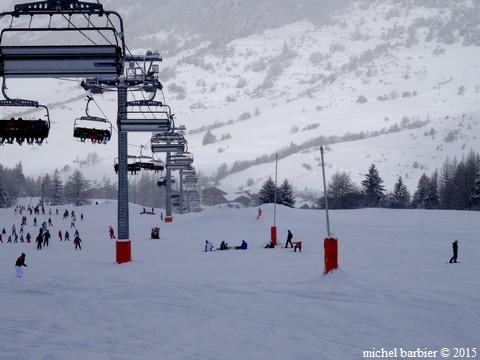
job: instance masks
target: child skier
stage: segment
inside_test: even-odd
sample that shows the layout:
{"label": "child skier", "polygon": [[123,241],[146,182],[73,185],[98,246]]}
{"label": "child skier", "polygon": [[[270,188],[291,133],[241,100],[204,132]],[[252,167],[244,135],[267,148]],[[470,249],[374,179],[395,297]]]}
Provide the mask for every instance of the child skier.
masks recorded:
{"label": "child skier", "polygon": [[27,265],[25,263],[25,256],[26,256],[23,252],[20,257],[17,258],[15,266],[16,270],[16,277],[18,278],[22,278],[24,273],[23,272],[22,265],[23,267],[27,267]]}

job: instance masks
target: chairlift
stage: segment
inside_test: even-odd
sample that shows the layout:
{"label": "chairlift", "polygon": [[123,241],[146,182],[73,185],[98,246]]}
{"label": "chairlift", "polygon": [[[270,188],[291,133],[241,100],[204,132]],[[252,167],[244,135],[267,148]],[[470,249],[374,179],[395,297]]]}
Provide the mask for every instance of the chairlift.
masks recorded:
{"label": "chairlift", "polygon": [[[104,118],[90,116],[88,109],[90,103],[93,99],[91,96],[87,96],[86,115],[79,118],[75,119],[74,124],[74,130],[73,134],[74,138],[78,138],[82,142],[90,141],[94,144],[106,144],[110,141],[112,133],[112,126],[111,122]],[[87,126],[92,123],[101,124],[100,127],[93,127],[92,125]]]}
{"label": "chairlift", "polygon": [[5,86],[3,86],[3,93],[7,99],[3,100],[0,100],[0,108],[16,108],[41,108],[45,110],[44,118],[32,119],[25,119],[21,117],[16,118],[12,116],[0,119],[0,144],[13,144],[15,140],[20,146],[26,141],[28,145],[36,144],[41,145],[46,138],[48,137],[50,128],[50,117],[48,108],[35,101],[16,99],[9,99],[5,93]]}
{"label": "chairlift", "polygon": [[162,102],[150,100],[140,100],[134,101],[127,102],[127,116],[119,122],[119,131],[138,132],[168,132],[171,130],[173,122],[173,117],[170,107]]}
{"label": "chairlift", "polygon": [[[23,16],[29,17],[30,21],[20,22],[29,24],[28,26],[18,27],[11,26],[1,31],[0,36],[0,76],[20,78],[28,78],[75,77],[79,78],[98,77],[116,77],[123,73],[124,60],[126,48],[124,38],[123,20],[118,13],[104,10],[101,4],[83,2],[76,0],[66,0],[58,1],[46,0],[33,3],[19,4],[15,6],[15,11],[1,13],[0,17],[11,16],[13,25],[13,19]],[[106,26],[99,27],[89,20],[88,27],[79,27],[72,23],[71,18],[77,15],[83,19],[92,15],[100,17],[105,16],[109,19],[115,16],[119,26],[118,30],[110,20]],[[41,38],[41,34],[68,34],[64,36],[56,37],[66,39],[61,45],[39,45],[37,39]],[[30,39],[36,39],[27,45],[24,41],[17,41],[12,45],[6,45],[6,39],[10,34],[16,40],[21,33],[32,35]],[[95,45],[84,45],[85,41],[72,44],[72,39],[68,35],[75,32],[80,33]],[[37,27],[29,27],[34,16],[44,16],[46,25]],[[60,26],[52,26],[52,16],[62,16],[66,22]],[[106,41],[106,44],[98,44],[90,39],[99,32]]]}
{"label": "chairlift", "polygon": [[[128,169],[128,173],[129,171],[131,175],[137,175],[137,173],[141,171],[141,169],[140,162],[136,161],[132,162],[129,162],[127,166]],[[115,158],[114,161],[114,169],[116,174],[118,174],[119,169],[118,158]],[[128,156],[128,159],[135,159],[138,157],[134,156]]]}

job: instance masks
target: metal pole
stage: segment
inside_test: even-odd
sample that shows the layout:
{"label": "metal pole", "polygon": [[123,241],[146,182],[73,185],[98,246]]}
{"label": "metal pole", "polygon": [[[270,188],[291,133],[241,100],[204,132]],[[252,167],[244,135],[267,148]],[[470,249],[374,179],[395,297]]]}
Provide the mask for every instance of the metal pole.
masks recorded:
{"label": "metal pole", "polygon": [[183,190],[183,170],[181,170],[179,171],[180,177],[180,185],[179,183],[180,191],[179,197],[180,209],[180,214],[183,214],[183,203],[184,205],[183,197],[184,195]]}
{"label": "metal pole", "polygon": [[[166,210],[165,208],[166,214],[166,220],[167,222],[171,221],[172,215],[172,205],[171,190],[172,192],[171,185],[171,170],[167,165],[166,176]],[[166,157],[166,163],[169,164],[170,162],[170,154],[171,153],[167,152]]]}
{"label": "metal pole", "polygon": [[277,196],[277,183],[278,165],[278,154],[275,154],[275,182],[274,201],[274,226],[276,226],[276,214]]}
{"label": "metal pole", "polygon": [[324,155],[324,150],[323,146],[320,147],[322,166],[323,179],[324,191],[325,207],[326,213],[326,215],[327,231],[329,237],[331,235],[330,228],[329,214],[328,201],[327,187],[326,180],[325,168]]}
{"label": "metal pole", "polygon": [[[127,132],[121,131],[119,132],[118,147],[118,163],[119,167],[118,172],[118,240],[129,240],[129,230],[128,185],[128,139]],[[127,96],[127,87],[124,76],[119,79],[118,92],[118,121],[120,122],[126,118],[127,108],[126,110]]]}

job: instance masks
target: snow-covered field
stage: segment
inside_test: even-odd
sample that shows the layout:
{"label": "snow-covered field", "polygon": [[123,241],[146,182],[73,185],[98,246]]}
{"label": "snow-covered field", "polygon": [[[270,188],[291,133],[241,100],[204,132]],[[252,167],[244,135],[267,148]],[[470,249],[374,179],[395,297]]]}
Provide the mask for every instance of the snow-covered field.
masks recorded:
{"label": "snow-covered field", "polygon": [[[339,238],[340,270],[324,278],[322,240],[325,234],[323,212],[278,208],[278,227],[283,242],[287,230],[292,229],[296,239],[304,241],[304,250],[301,254],[284,249],[262,249],[268,240],[273,208],[264,206],[263,219],[256,221],[256,209],[209,209],[201,213],[176,216],[173,224],[162,225],[157,216],[139,215],[140,207],[131,206],[131,233],[134,262],[123,265],[114,264],[114,241],[107,239],[108,225],[115,224],[116,203],[111,202],[74,209],[85,214],[85,220],[77,222],[83,242],[83,251],[75,251],[72,243],[58,242],[56,232],[67,229],[71,223],[53,215],[53,239],[48,249],[37,251],[34,244],[0,244],[0,356],[1,360],[42,359],[49,360],[88,359],[362,359],[362,351],[376,347],[431,348],[435,350],[450,346],[479,346],[480,314],[480,292],[478,285],[480,243],[478,239],[480,212],[368,210],[336,211],[331,214],[333,229]],[[248,251],[201,252],[206,238],[218,245],[222,239],[235,246],[245,239],[249,244]],[[19,216],[14,215],[13,209],[1,209],[0,227],[9,231],[14,221],[19,228]],[[25,252],[28,266],[24,279],[14,278],[14,262],[21,252]],[[459,239],[461,264],[447,264],[453,239]],[[161,226],[161,240],[149,240],[150,227]],[[29,216],[27,231],[36,231]]]}

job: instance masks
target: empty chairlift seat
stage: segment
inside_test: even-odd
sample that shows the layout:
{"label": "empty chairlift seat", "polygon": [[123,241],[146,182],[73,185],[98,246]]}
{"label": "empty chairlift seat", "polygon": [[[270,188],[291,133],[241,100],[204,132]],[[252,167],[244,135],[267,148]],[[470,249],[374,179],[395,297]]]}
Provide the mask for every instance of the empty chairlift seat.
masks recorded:
{"label": "empty chairlift seat", "polygon": [[170,107],[162,102],[146,100],[140,100],[138,101],[132,101],[127,103],[127,114],[126,119],[121,119],[119,123],[119,131],[136,132],[167,132],[171,130],[172,124],[172,115]]}
{"label": "empty chairlift seat", "polygon": [[97,45],[65,46],[0,46],[0,67],[2,76],[15,78],[30,77],[53,77],[57,76],[68,77],[116,76],[121,74],[122,68],[122,53],[120,47],[113,45]]}

